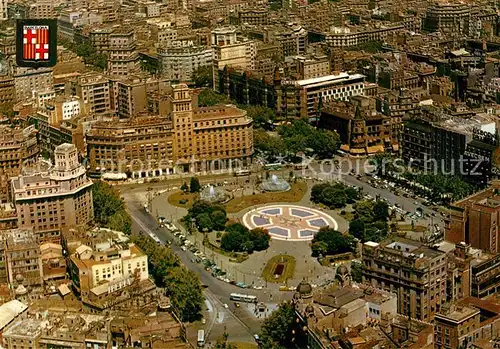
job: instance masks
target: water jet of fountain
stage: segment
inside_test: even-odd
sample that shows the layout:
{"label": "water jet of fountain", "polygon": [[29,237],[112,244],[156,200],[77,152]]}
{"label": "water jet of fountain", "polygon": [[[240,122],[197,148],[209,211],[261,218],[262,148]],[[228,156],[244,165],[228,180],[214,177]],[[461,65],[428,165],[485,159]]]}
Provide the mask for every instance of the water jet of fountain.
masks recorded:
{"label": "water jet of fountain", "polygon": [[278,179],[277,175],[273,174],[271,177],[271,179],[272,183],[276,185],[278,181]]}

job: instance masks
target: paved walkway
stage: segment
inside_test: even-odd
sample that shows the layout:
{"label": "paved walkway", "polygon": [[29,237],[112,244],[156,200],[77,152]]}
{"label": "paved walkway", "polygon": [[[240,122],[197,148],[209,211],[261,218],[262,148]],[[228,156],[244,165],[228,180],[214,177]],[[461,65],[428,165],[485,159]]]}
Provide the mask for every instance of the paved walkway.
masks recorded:
{"label": "paved walkway", "polygon": [[[285,254],[293,256],[296,260],[296,266],[293,279],[288,281],[288,286],[295,286],[305,278],[315,285],[334,278],[334,269],[320,265],[315,258],[311,257],[310,241],[282,241],[271,239],[269,248],[265,251],[253,252],[248,259],[242,263],[229,262],[229,257],[214,252],[202,244],[203,238],[203,233],[196,233],[188,237],[206,256],[214,261],[220,269],[226,271],[230,279],[250,285],[266,287],[266,283],[261,277],[262,271],[269,259],[276,255]],[[174,221],[179,228],[183,229],[178,221],[188,213],[186,209],[170,205],[167,199],[172,192],[165,192],[153,198],[152,203],[152,215],[162,216],[170,221]],[[334,211],[322,209],[310,202],[310,189],[314,183],[308,181],[308,190],[301,201],[292,204],[314,208],[327,214],[334,218],[338,225],[338,230],[343,231],[347,230],[348,223]],[[249,207],[237,213],[227,215],[231,219],[241,222],[243,215],[250,210],[267,205],[262,205]],[[227,187],[233,190],[244,185],[244,181],[235,181],[235,183],[228,183]],[[248,183],[244,191],[244,195],[251,195],[254,189],[252,187],[253,183]],[[276,291],[280,285],[267,282],[267,289]],[[212,241],[216,238],[216,233],[211,233],[209,236]],[[289,203],[273,203],[268,205],[291,204]]]}

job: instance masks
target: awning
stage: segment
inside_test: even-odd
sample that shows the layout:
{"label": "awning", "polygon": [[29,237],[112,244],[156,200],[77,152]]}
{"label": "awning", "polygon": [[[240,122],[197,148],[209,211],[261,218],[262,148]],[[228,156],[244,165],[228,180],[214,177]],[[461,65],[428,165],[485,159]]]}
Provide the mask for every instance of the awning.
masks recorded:
{"label": "awning", "polygon": [[367,153],[370,154],[382,152],[384,152],[384,148],[383,145],[379,145],[375,146],[367,147]]}
{"label": "awning", "polygon": [[366,152],[367,151],[363,148],[352,148],[354,149],[350,149],[350,153],[353,154],[365,154]]}

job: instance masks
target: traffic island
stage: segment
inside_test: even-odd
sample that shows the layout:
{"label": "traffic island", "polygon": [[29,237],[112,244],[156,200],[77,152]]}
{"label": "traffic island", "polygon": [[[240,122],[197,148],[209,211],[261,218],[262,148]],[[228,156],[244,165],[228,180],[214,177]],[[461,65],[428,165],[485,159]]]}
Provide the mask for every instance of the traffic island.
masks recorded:
{"label": "traffic island", "polygon": [[262,276],[267,282],[280,283],[285,283],[287,280],[292,279],[295,271],[295,267],[296,261],[293,256],[285,255],[278,255],[271,258],[267,263],[263,271]]}

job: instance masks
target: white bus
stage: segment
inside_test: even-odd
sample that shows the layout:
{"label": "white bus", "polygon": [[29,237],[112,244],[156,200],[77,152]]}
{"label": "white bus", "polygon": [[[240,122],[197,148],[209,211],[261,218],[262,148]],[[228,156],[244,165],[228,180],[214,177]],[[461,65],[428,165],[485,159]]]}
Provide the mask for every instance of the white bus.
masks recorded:
{"label": "white bus", "polygon": [[250,170],[246,170],[242,169],[241,170],[237,170],[234,174],[236,175],[234,176],[247,176],[251,174]]}
{"label": "white bus", "polygon": [[198,333],[198,341],[197,343],[200,348],[204,347],[205,343],[204,335],[205,336],[204,330],[199,330]]}
{"label": "white bus", "polygon": [[234,301],[239,301],[251,303],[257,303],[257,297],[252,295],[248,295],[233,293],[230,294],[230,299]]}

